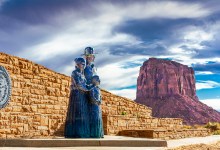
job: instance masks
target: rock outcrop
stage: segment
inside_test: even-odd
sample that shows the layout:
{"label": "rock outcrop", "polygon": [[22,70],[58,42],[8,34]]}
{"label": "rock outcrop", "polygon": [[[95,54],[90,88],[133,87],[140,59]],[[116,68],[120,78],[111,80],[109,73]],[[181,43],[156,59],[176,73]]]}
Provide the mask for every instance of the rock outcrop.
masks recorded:
{"label": "rock outcrop", "polygon": [[136,102],[140,103],[152,108],[153,116],[158,117],[175,117],[182,118],[186,124],[204,124],[210,121],[216,121],[220,122],[220,113],[204,104],[199,101],[196,95],[195,79],[194,75],[194,71],[192,68],[173,61],[153,58],[151,58],[144,63],[140,70],[139,76],[137,82],[137,89]]}

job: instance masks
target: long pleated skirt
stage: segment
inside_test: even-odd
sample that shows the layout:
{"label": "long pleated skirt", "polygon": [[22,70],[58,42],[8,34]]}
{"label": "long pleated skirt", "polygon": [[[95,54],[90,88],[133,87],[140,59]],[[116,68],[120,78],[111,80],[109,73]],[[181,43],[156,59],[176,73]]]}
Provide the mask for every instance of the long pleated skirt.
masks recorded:
{"label": "long pleated skirt", "polygon": [[64,136],[67,138],[89,138],[90,136],[90,128],[89,113],[89,109],[88,105],[89,105],[87,96],[86,95],[86,94],[78,90],[72,90],[70,94],[69,104],[67,114],[65,125],[65,127]]}
{"label": "long pleated skirt", "polygon": [[101,107],[95,104],[90,104],[90,137],[93,138],[103,138],[104,136],[103,126],[102,115]]}

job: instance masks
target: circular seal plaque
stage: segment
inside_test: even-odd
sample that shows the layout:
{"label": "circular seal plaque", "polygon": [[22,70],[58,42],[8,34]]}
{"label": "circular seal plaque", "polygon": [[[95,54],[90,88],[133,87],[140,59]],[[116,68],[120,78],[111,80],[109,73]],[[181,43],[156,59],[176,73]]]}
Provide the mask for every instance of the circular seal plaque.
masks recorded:
{"label": "circular seal plaque", "polygon": [[2,66],[0,66],[0,109],[5,107],[8,103],[10,99],[11,91],[11,80],[9,75],[6,69]]}

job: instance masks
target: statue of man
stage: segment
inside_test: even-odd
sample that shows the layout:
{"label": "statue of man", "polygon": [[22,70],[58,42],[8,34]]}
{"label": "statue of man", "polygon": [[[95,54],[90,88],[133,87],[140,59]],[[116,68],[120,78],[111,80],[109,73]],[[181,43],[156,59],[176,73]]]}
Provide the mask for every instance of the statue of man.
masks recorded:
{"label": "statue of man", "polygon": [[90,86],[91,86],[92,82],[92,77],[97,74],[97,72],[96,74],[97,70],[94,65],[95,56],[94,49],[91,47],[86,47],[84,51],[84,54],[83,54],[86,60],[86,66],[84,70],[84,74],[87,81],[87,85]]}

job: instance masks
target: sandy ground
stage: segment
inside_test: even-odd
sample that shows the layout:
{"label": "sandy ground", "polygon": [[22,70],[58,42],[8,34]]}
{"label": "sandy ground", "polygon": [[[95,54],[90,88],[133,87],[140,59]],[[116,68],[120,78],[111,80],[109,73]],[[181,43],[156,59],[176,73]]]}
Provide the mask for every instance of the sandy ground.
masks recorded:
{"label": "sandy ground", "polygon": [[218,142],[210,144],[197,144],[185,146],[183,146],[171,149],[168,148],[168,150],[220,150],[220,141],[218,141]]}

